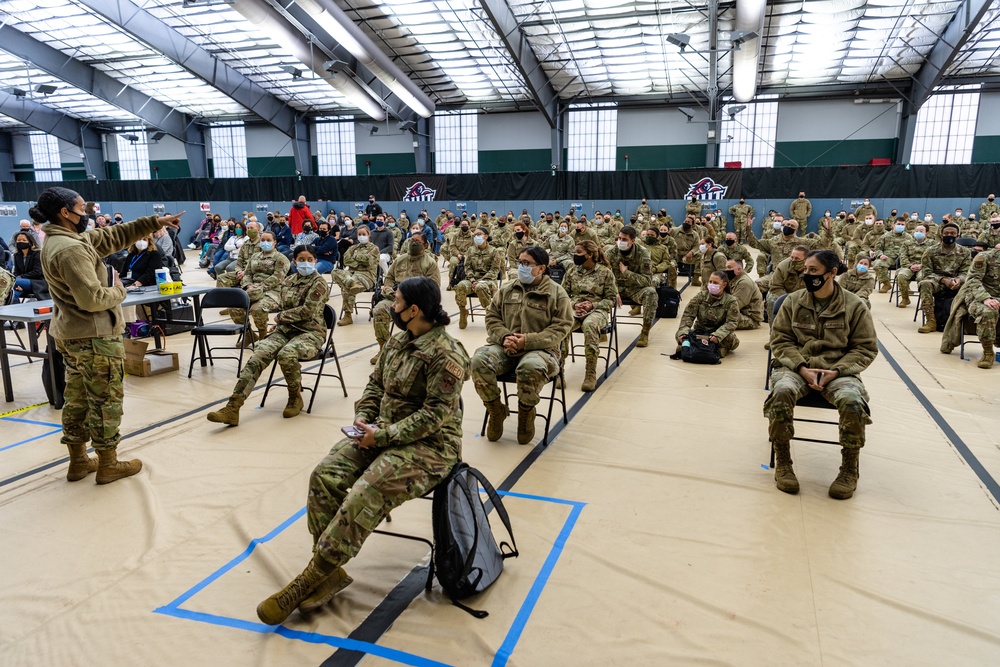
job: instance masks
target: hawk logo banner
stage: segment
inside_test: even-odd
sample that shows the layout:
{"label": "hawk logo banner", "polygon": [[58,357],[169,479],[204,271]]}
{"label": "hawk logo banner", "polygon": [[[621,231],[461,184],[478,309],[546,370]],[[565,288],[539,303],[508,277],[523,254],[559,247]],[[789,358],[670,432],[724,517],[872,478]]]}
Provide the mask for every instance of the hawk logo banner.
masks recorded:
{"label": "hawk logo banner", "polygon": [[681,199],[688,200],[693,196],[700,200],[707,200],[738,199],[742,194],[742,171],[738,170],[705,169],[701,170],[671,171],[668,176],[668,197],[672,199]]}
{"label": "hawk logo banner", "polygon": [[390,184],[394,200],[406,202],[422,202],[447,200],[446,178],[440,176],[432,175],[390,178]]}

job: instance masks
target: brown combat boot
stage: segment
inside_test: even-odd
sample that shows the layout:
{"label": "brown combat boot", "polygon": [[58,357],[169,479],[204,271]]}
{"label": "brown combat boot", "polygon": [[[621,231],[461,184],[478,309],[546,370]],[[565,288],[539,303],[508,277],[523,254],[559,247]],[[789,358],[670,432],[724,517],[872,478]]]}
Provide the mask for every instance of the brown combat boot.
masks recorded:
{"label": "brown combat boot", "polygon": [[904,292],[901,297],[897,305],[898,308],[907,308],[910,304],[909,292]]}
{"label": "brown combat boot", "polygon": [[829,489],[829,496],[836,499],[848,499],[852,497],[856,488],[859,475],[859,449],[842,448],[842,463],[839,474],[832,484]]}
{"label": "brown combat boot", "polygon": [[586,364],[585,377],[581,387],[581,391],[590,392],[595,390],[597,381],[596,372],[598,358],[597,355],[587,354],[586,359]]}
{"label": "brown combat boot", "polygon": [[252,329],[248,328],[246,334],[243,338],[241,345],[244,348],[251,348],[258,338]]}
{"label": "brown combat boot", "polygon": [[879,292],[880,293],[884,294],[889,292],[891,288],[890,284],[886,282],[882,282],[880,287]]}
{"label": "brown combat boot", "polygon": [[353,324],[352,311],[351,309],[346,309],[341,319],[337,323],[338,326],[347,326]]}
{"label": "brown combat boot", "polygon": [[993,343],[992,341],[982,341],[983,355],[977,364],[978,368],[985,369],[990,369],[994,365],[995,359],[995,353]]}
{"label": "brown combat boot", "polygon": [[98,458],[88,456],[86,451],[87,447],[85,443],[67,443],[67,447],[70,455],[70,461],[67,473],[67,479],[69,482],[82,480],[90,473],[98,471]]}
{"label": "brown combat boot", "polygon": [[291,418],[297,416],[301,411],[304,406],[300,387],[296,386],[297,387],[288,386],[288,393],[289,395],[287,404],[282,413],[283,418]]}
{"label": "brown combat boot", "polygon": [[692,278],[691,285],[694,286],[701,286],[702,284],[701,278],[700,274],[696,273]]}
{"label": "brown combat boot", "polygon": [[259,604],[256,611],[259,619],[267,625],[277,625],[281,623],[318,587],[337,569],[318,555],[314,555],[312,560],[302,573],[297,576],[285,587],[277,593],[269,597]]}
{"label": "brown combat boot", "polygon": [[384,341],[377,341],[379,346],[378,352],[369,360],[372,365],[377,365],[381,354],[382,349],[384,346]]}
{"label": "brown combat boot", "polygon": [[226,424],[230,426],[238,426],[239,422],[239,410],[244,403],[244,399],[242,395],[234,393],[230,398],[226,406],[219,410],[208,413],[207,418],[210,422]]}
{"label": "brown combat boot", "polygon": [[648,346],[649,327],[643,326],[639,337],[636,342],[636,347],[644,348]]}
{"label": "brown combat boot", "polygon": [[918,333],[924,334],[936,332],[937,326],[935,315],[932,310],[929,312],[925,312],[925,324],[918,329]]}
{"label": "brown combat boot", "polygon": [[776,487],[781,491],[793,495],[799,493],[799,484],[793,469],[789,442],[774,441],[772,444],[774,449],[775,457],[775,477]]}
{"label": "brown combat boot", "polygon": [[460,306],[459,321],[459,329],[463,330],[467,328],[468,320],[468,312],[466,306],[462,305],[464,306]]}
{"label": "brown combat boot", "polygon": [[641,306],[637,305],[635,305],[630,308],[629,315],[632,316],[637,316],[641,315]]}
{"label": "brown combat boot", "polygon": [[96,477],[96,484],[106,484],[138,473],[142,467],[142,462],[137,459],[129,461],[117,461],[116,449],[103,449],[97,451],[99,462]]}
{"label": "brown combat boot", "polygon": [[311,594],[299,604],[298,608],[301,613],[305,614],[312,613],[328,603],[338,593],[351,584],[353,580],[342,567],[338,567],[334,572],[321,582]]}
{"label": "brown combat boot", "polygon": [[518,443],[522,445],[529,444],[534,437],[535,429],[535,421],[536,411],[534,407],[528,407],[519,403],[518,408],[518,424],[517,437]]}
{"label": "brown combat boot", "polygon": [[501,398],[497,398],[490,402],[485,404],[489,416],[488,421],[486,434],[489,441],[494,442],[500,439],[503,434],[503,425],[504,421],[509,414],[509,410]]}

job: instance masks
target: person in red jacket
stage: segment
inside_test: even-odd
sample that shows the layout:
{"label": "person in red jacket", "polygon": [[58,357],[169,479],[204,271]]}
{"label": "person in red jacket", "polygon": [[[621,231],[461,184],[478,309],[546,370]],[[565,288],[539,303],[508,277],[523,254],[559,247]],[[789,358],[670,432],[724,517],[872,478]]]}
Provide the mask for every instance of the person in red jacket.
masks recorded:
{"label": "person in red jacket", "polygon": [[311,221],[314,229],[317,228],[316,222],[304,195],[303,195],[293,204],[288,214],[288,223],[293,234],[296,235],[302,232],[303,221],[307,219]]}

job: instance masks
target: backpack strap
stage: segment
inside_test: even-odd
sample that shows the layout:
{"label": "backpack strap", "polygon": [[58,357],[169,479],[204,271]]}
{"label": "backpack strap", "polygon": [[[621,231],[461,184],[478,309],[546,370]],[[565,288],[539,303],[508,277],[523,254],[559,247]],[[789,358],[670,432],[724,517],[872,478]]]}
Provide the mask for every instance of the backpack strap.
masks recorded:
{"label": "backpack strap", "polygon": [[[513,534],[510,520],[501,498],[492,485],[481,472],[470,466],[467,469],[468,473],[478,480],[482,485],[509,535],[512,544],[508,545],[502,541],[499,546],[504,559],[511,557],[518,557],[519,553],[516,547],[516,542]],[[511,550],[511,553],[504,552],[504,546]]]}

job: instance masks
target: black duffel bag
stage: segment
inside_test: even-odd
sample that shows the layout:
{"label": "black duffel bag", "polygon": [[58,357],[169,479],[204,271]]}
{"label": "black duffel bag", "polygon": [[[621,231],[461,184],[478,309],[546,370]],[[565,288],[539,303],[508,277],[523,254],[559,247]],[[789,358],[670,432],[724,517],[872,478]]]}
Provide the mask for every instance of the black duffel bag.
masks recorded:
{"label": "black duffel bag", "polygon": [[681,360],[688,363],[716,365],[721,363],[721,357],[718,344],[714,343],[709,340],[707,335],[699,335],[693,331],[688,333],[686,338],[682,344],[680,356]]}

